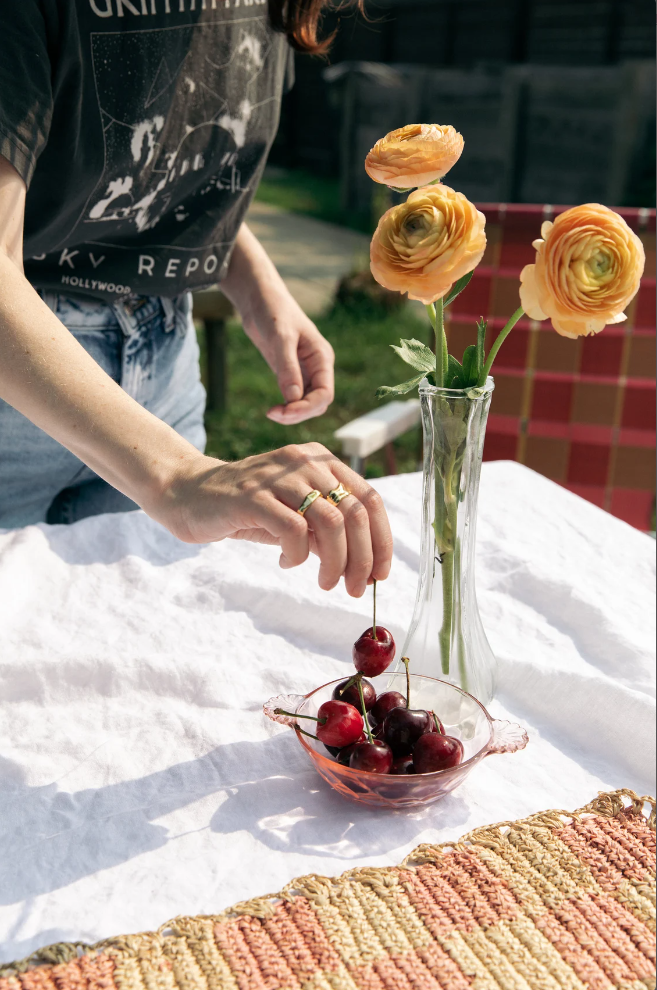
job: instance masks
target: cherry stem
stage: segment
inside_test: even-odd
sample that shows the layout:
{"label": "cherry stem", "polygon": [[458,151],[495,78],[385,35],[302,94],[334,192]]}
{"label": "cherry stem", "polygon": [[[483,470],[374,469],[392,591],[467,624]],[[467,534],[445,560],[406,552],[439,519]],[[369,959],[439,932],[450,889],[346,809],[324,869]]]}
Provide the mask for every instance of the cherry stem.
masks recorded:
{"label": "cherry stem", "polygon": [[376,603],[377,581],[373,579],[373,619],[372,636],[373,640],[378,641],[376,625]]}
{"label": "cherry stem", "polygon": [[435,712],[432,712],[432,713],[436,727],[436,730],[438,734],[443,734],[441,730],[439,721]]}
{"label": "cherry stem", "polygon": [[365,704],[362,686],[362,677],[358,677],[358,689],[360,697],[363,719],[368,738],[370,743],[374,742]]}
{"label": "cherry stem", "polygon": [[274,714],[283,715],[293,718],[303,718],[315,721],[322,725],[326,724],[327,718],[320,719],[314,716],[304,715],[297,713],[292,713],[284,710],[280,708],[274,709]]}
{"label": "cherry stem", "polygon": [[406,674],[406,682],[407,688],[406,705],[407,709],[410,709],[410,676],[409,669],[410,659],[407,657],[402,657],[401,659],[405,666]]}
{"label": "cherry stem", "polygon": [[362,678],[363,674],[359,672],[348,680],[340,690],[340,697],[342,697],[346,691],[358,681]]}
{"label": "cherry stem", "polygon": [[296,730],[300,733],[307,737],[312,739],[317,742],[321,742],[320,741],[317,736],[307,732],[299,727],[300,726],[295,726]]}

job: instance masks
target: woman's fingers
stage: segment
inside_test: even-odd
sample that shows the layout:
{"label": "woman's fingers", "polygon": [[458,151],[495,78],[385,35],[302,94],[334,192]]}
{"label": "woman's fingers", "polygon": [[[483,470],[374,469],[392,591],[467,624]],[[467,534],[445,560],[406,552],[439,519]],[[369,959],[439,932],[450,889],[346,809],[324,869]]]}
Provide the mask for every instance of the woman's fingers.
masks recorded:
{"label": "woman's fingers", "polygon": [[343,515],[329,502],[323,498],[318,498],[306,512],[305,517],[308,527],[313,533],[320,562],[320,567],[318,579],[320,587],[324,590],[330,590],[336,586],[346,570],[349,556]]}
{"label": "woman's fingers", "polygon": [[269,534],[270,532],[281,548],[281,554],[280,563],[282,567],[288,568],[297,566],[307,559],[309,552],[309,536],[308,527],[304,519],[300,514],[273,497],[264,497],[255,515],[256,519]]}
{"label": "woman's fingers", "polygon": [[339,506],[346,511],[349,505],[357,499],[366,511],[368,519],[372,559],[370,576],[376,580],[385,580],[389,575],[392,560],[393,540],[388,518],[381,496],[364,479],[349,468],[342,462],[336,459],[331,468],[341,483],[351,492],[355,499],[350,497],[343,499]]}
{"label": "woman's fingers", "polygon": [[360,501],[353,495],[341,500],[337,510],[341,513],[344,520],[347,540],[348,554],[347,564],[344,574],[346,591],[353,597],[361,597],[364,593],[373,568],[373,553],[371,532],[368,512]]}

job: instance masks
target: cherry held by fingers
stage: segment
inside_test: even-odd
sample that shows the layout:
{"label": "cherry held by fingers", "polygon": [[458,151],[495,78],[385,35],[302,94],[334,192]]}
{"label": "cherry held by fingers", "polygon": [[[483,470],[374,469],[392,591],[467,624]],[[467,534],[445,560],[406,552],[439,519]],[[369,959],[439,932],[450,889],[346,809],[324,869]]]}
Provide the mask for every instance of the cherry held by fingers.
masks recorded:
{"label": "cherry held by fingers", "polygon": [[373,626],[366,630],[354,644],[353,649],[353,662],[357,670],[368,677],[378,676],[386,670],[394,658],[395,652],[395,642],[393,636],[385,627],[376,626],[376,639]]}
{"label": "cherry held by fingers", "polygon": [[434,732],[423,735],[416,743],[413,750],[413,765],[416,773],[428,773],[452,768],[457,766],[461,763],[463,756],[463,747],[460,741],[454,737],[439,734]]}
{"label": "cherry held by fingers", "polygon": [[349,745],[359,739],[363,732],[363,718],[353,705],[337,700],[329,700],[321,705],[318,711],[316,733],[319,740],[326,745],[341,748]]}
{"label": "cherry held by fingers", "polygon": [[350,768],[375,773],[386,774],[390,771],[393,761],[392,751],[386,743],[378,740],[360,742],[352,748],[349,763]]}

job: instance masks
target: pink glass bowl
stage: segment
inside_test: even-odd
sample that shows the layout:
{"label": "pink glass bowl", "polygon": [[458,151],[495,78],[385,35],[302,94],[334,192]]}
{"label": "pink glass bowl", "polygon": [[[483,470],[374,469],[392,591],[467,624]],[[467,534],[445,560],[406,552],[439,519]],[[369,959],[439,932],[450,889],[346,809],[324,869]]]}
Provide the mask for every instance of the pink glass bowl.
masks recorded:
{"label": "pink glass bowl", "polygon": [[[370,806],[393,809],[430,805],[455,789],[478,763],[491,754],[511,753],[526,748],[528,737],[526,731],[519,725],[492,718],[481,703],[469,694],[451,683],[422,675],[411,675],[411,708],[436,711],[445,728],[445,733],[459,738],[464,748],[464,760],[458,767],[426,774],[396,775],[380,775],[343,766],[332,759],[322,744],[296,731],[298,741],[313,763],[316,769],[329,785],[345,797]],[[276,706],[301,715],[315,715],[322,703],[330,699],[335,686],[342,682],[344,678],[325,684],[304,696],[283,696],[271,699],[264,707],[266,713],[277,721],[284,720],[272,714]],[[387,690],[396,690],[405,695],[406,691],[406,673],[386,673],[372,680],[378,694]],[[302,725],[312,732],[312,722],[303,721]]]}

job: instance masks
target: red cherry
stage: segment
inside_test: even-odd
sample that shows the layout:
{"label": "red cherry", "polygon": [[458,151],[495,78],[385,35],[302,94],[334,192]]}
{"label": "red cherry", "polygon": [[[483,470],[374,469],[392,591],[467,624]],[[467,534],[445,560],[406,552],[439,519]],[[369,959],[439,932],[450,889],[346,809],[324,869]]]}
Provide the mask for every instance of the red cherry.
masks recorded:
{"label": "red cherry", "polygon": [[[349,680],[345,680],[336,686],[332,695],[333,699],[344,701],[352,705],[361,711],[361,701],[357,683],[353,683],[348,688]],[[363,678],[361,681],[366,712],[370,710],[376,701],[376,691],[374,687],[370,682]]]}
{"label": "red cherry", "polygon": [[402,775],[411,774],[415,772],[413,765],[413,756],[404,756],[394,760],[389,774],[396,775]]}
{"label": "red cherry", "polygon": [[[430,711],[429,714],[431,717],[431,725],[430,732],[440,732],[441,734],[445,734],[445,730],[443,724],[433,711]],[[436,727],[436,719],[438,724]]]}
{"label": "red cherry", "polygon": [[381,723],[389,712],[395,708],[399,707],[406,708],[406,700],[403,695],[395,691],[390,691],[382,694],[377,698],[373,706],[369,709],[371,719],[376,724]]}
{"label": "red cherry", "polygon": [[412,710],[404,708],[394,708],[386,717],[383,723],[384,729],[383,737],[391,748],[396,758],[410,754],[414,745],[425,733],[430,734],[432,718],[425,710]]}
{"label": "red cherry", "polygon": [[413,764],[416,773],[428,773],[455,767],[461,763],[463,756],[463,747],[460,741],[454,737],[434,733],[424,734],[416,743],[413,750]]}
{"label": "red cherry", "polygon": [[377,740],[358,743],[354,746],[350,756],[349,763],[350,768],[358,770],[381,774],[386,774],[390,771],[393,761],[392,751],[386,743]]}
{"label": "red cherry", "polygon": [[372,626],[366,630],[354,644],[352,653],[354,665],[358,671],[369,677],[377,676],[386,670],[394,658],[395,652],[395,643],[392,634],[384,627],[376,626],[376,639],[374,639]]}
{"label": "red cherry", "polygon": [[338,763],[344,766],[349,766],[349,759],[355,747],[361,743],[366,741],[367,738],[363,733],[356,742],[348,746],[341,749],[334,749],[333,752]]}
{"label": "red cherry", "polygon": [[321,705],[318,711],[318,719],[316,733],[318,739],[326,745],[342,748],[349,745],[357,740],[363,732],[363,718],[354,706],[340,700],[329,700]]}

